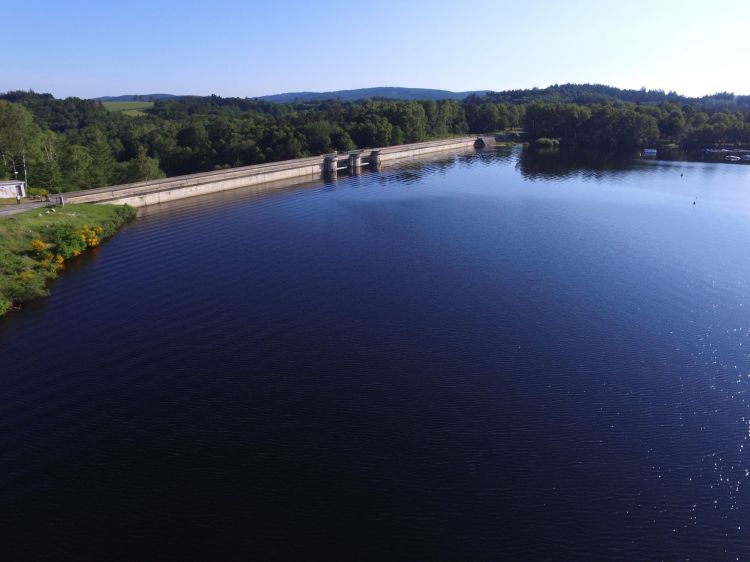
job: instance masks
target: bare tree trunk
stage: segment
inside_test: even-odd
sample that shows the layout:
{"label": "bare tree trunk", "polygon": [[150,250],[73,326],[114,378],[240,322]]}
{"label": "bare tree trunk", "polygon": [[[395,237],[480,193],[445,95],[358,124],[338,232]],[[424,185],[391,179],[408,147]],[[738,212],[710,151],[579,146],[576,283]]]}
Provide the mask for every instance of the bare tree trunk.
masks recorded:
{"label": "bare tree trunk", "polygon": [[12,167],[15,178],[13,178],[17,180],[18,175],[17,177],[18,172],[15,160],[15,158],[11,158],[10,160]]}
{"label": "bare tree trunk", "polygon": [[29,188],[28,181],[28,176],[27,171],[25,153],[25,149],[22,153],[22,159],[24,172],[24,176],[25,188],[27,189]]}
{"label": "bare tree trunk", "polygon": [[[46,139],[42,144],[42,148],[44,153],[44,157],[47,164],[50,170],[54,169],[53,168],[53,161],[56,165],[56,155],[52,146],[50,139]],[[52,189],[54,176],[50,180],[50,182],[47,187]],[[57,193],[60,194],[60,187],[58,184],[57,189]]]}

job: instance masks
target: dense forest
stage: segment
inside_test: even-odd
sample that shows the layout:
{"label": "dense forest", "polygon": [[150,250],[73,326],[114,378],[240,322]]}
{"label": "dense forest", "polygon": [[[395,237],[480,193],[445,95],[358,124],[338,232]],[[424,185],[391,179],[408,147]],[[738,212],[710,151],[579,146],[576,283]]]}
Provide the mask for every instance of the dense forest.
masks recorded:
{"label": "dense forest", "polygon": [[566,85],[540,89],[472,95],[462,100],[374,100],[347,102],[333,100],[283,104],[261,100],[212,96],[159,99],[140,117],[107,110],[100,100],[56,99],[52,95],[19,91],[0,94],[0,178],[27,178],[29,186],[57,192],[226,168],[359,148],[398,144],[469,133],[485,133],[520,127],[529,140],[545,138],[558,142],[594,146],[610,150],[631,150],[658,142],[689,146],[737,145],[750,142],[750,105],[747,98],[722,93],[704,98],[687,98],[661,91],[625,90],[593,85]]}

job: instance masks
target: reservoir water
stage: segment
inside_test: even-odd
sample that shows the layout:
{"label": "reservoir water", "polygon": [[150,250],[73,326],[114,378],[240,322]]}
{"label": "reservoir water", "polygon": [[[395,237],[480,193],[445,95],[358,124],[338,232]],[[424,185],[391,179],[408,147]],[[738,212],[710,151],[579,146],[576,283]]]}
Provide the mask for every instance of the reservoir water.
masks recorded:
{"label": "reservoir water", "polygon": [[544,154],[504,148],[473,154],[458,154],[266,193],[243,189],[141,210],[139,218],[92,254],[70,265],[52,288],[52,296],[0,321],[0,546],[3,559],[451,559],[745,560],[750,550],[750,166]]}

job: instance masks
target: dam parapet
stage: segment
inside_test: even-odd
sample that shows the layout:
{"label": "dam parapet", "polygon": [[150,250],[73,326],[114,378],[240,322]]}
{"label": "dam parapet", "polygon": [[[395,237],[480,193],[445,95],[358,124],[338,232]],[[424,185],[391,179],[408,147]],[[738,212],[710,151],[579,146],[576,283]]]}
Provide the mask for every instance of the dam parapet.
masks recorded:
{"label": "dam parapet", "polygon": [[80,191],[63,194],[66,203],[94,203],[127,204],[136,208],[194,196],[294,178],[304,181],[317,177],[335,175],[341,170],[348,170],[352,173],[359,173],[364,166],[375,169],[396,161],[441,152],[481,148],[491,141],[492,137],[463,137],[435,141],[352,151],[347,154],[332,153],[324,155],[194,174]]}

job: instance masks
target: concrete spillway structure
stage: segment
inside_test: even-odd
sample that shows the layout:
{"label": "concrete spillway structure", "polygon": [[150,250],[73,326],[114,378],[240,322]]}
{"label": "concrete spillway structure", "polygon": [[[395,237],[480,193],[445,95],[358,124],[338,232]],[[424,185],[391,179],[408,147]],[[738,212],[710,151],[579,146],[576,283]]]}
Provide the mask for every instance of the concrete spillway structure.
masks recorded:
{"label": "concrete spillway structure", "polygon": [[188,175],[68,193],[64,195],[65,203],[94,203],[127,204],[134,207],[142,207],[184,198],[293,178],[303,181],[315,177],[335,175],[340,169],[348,169],[353,173],[358,173],[362,166],[377,168],[386,163],[405,158],[411,158],[444,151],[465,150],[474,147],[483,147],[487,140],[475,137],[459,138],[358,151],[353,151],[346,155],[332,154]]}

